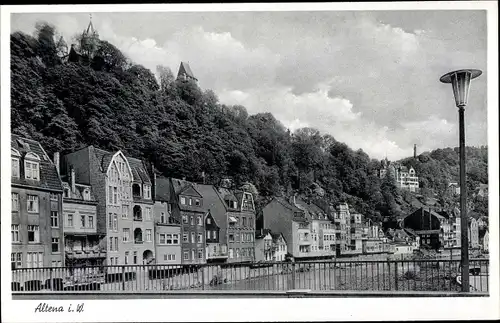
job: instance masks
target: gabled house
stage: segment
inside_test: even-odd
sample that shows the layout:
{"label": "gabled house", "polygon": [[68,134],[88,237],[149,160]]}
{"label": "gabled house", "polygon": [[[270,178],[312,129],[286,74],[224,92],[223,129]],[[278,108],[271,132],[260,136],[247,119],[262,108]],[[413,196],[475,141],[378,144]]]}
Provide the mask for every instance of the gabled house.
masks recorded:
{"label": "gabled house", "polygon": [[65,266],[63,224],[61,216],[62,212],[62,184],[56,166],[51,160],[39,142],[11,134],[11,220],[11,241],[12,245],[11,258],[11,269],[22,268],[55,267]]}
{"label": "gabled house", "polygon": [[431,209],[420,208],[404,218],[402,222],[403,228],[408,228],[413,230],[420,238],[420,244],[423,245],[428,246],[434,249],[438,249],[444,245],[444,231],[443,227],[446,221],[446,218]]}
{"label": "gabled house", "polygon": [[207,262],[211,263],[226,262],[228,257],[228,249],[226,243],[221,243],[221,232],[216,220],[212,215],[212,211],[208,211],[205,216],[206,244],[206,256]]}
{"label": "gabled house", "polygon": [[268,229],[264,229],[256,232],[255,247],[255,261],[259,262],[262,261],[275,261],[277,262],[286,260],[287,250],[287,246],[286,241],[282,233],[274,233]]}
{"label": "gabled house", "polygon": [[[155,261],[153,202],[151,190],[152,183],[149,177],[146,164],[142,161],[134,158],[128,157],[121,151],[111,152],[89,146],[66,155],[61,158],[61,171],[66,172],[73,169],[75,174],[75,181],[83,185],[90,186],[97,202],[97,210],[96,233],[102,236],[106,236],[104,246],[106,246],[106,265],[151,264]],[[64,213],[67,222],[70,213]]]}
{"label": "gabled house", "polygon": [[306,217],[305,212],[294,205],[293,201],[289,202],[285,199],[281,197],[274,197],[263,209],[264,227],[271,230],[273,232],[281,232],[286,242],[288,254],[298,259],[302,258],[311,257],[311,247],[312,243],[311,226],[311,220]]}

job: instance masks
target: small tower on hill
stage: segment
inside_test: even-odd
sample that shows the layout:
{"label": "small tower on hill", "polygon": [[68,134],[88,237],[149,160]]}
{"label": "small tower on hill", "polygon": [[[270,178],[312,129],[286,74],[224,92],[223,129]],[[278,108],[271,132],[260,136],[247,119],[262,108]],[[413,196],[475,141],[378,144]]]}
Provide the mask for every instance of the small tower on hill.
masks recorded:
{"label": "small tower on hill", "polygon": [[86,58],[92,59],[96,53],[99,47],[99,41],[100,43],[99,35],[97,31],[94,27],[92,21],[92,15],[90,15],[90,20],[88,25],[86,29],[82,33],[80,41],[80,55],[88,57]]}
{"label": "small tower on hill", "polygon": [[194,75],[188,63],[186,62],[181,62],[180,65],[177,77],[177,80],[186,81],[192,81],[197,82],[198,80]]}

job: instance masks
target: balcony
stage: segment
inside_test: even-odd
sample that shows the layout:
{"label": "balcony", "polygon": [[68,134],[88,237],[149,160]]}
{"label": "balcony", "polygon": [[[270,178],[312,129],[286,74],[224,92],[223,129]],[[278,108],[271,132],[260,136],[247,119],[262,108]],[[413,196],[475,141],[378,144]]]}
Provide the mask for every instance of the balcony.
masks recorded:
{"label": "balcony", "polygon": [[106,257],[106,252],[105,248],[97,247],[71,248],[67,247],[65,249],[65,253],[68,258],[76,259],[93,258],[102,258]]}
{"label": "balcony", "polygon": [[300,245],[309,245],[313,242],[312,241],[311,239],[301,239],[303,240],[299,240],[298,243]]}

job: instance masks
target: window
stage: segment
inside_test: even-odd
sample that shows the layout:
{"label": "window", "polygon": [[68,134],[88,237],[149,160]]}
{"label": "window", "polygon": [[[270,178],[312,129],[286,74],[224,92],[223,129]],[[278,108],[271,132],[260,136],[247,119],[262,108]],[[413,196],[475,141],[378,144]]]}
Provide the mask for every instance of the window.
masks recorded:
{"label": "window", "polygon": [[185,215],[182,216],[183,224],[188,224],[188,217]]}
{"label": "window", "polygon": [[20,242],[19,237],[19,225],[17,224],[13,224],[15,225],[11,225],[11,241],[14,242]]}
{"label": "window", "polygon": [[217,238],[217,233],[214,229],[214,231],[212,231],[212,237],[215,241]]}
{"label": "window", "polygon": [[38,213],[39,201],[38,196],[32,195],[28,195],[27,202],[27,211],[30,213]]}
{"label": "window", "polygon": [[183,235],[183,242],[188,242],[188,235],[189,234],[185,233]]}
{"label": "window", "polygon": [[190,218],[190,224],[193,225],[194,225],[194,218],[192,215]]}
{"label": "window", "polygon": [[180,202],[183,206],[184,205],[186,204],[186,200],[185,197],[180,197]]}
{"label": "window", "polygon": [[166,235],[164,234],[159,234],[159,243],[163,245],[166,244]]}
{"label": "window", "polygon": [[146,199],[150,199],[151,197],[151,187],[147,185],[144,185],[144,198]]}
{"label": "window", "polygon": [[118,204],[118,194],[117,187],[113,187],[113,200],[114,204]]}
{"label": "window", "polygon": [[239,258],[240,256],[240,249],[238,248],[236,248],[236,258]]}
{"label": "window", "polygon": [[50,193],[50,200],[53,201],[58,201],[58,195],[54,193]]}
{"label": "window", "polygon": [[113,214],[113,231],[117,232],[118,230],[118,218],[117,214]]}
{"label": "window", "polygon": [[166,223],[165,213],[163,212],[161,212],[160,219],[160,223]]}
{"label": "window", "polygon": [[195,200],[195,205],[198,206],[202,205],[201,204],[200,200],[198,199]]}
{"label": "window", "polygon": [[[39,164],[37,161],[25,160],[25,178],[28,179],[35,180],[39,180]],[[35,155],[29,152],[26,158],[31,155]]]}
{"label": "window", "polygon": [[70,197],[70,193],[69,188],[64,188],[64,198],[68,198]]}
{"label": "window", "polygon": [[189,204],[191,207],[192,203],[192,198],[189,198]]}
{"label": "window", "polygon": [[17,178],[21,177],[20,176],[19,159],[17,158],[13,158],[12,156],[11,161],[12,177]]}
{"label": "window", "polygon": [[208,230],[206,230],[206,240],[210,239],[210,231]]}
{"label": "window", "polygon": [[113,247],[113,237],[110,237],[109,240],[110,243],[109,247],[109,251],[113,251],[114,250]]}
{"label": "window", "polygon": [[12,211],[19,211],[19,194],[17,193],[13,193],[11,194],[12,206]]}
{"label": "window", "polygon": [[235,240],[236,242],[240,242],[240,237],[239,233],[235,233]]}
{"label": "window", "polygon": [[179,244],[179,234],[173,234],[173,244]]}
{"label": "window", "polygon": [[191,260],[195,260],[195,249],[192,249],[191,252]]}
{"label": "window", "polygon": [[129,252],[130,251],[126,251],[125,253],[124,262],[126,264],[128,264]]}
{"label": "window", "polygon": [[203,249],[198,249],[198,259],[203,259]]}
{"label": "window", "polygon": [[146,229],[146,241],[151,242],[152,240],[152,230],[150,229]]}
{"label": "window", "polygon": [[39,226],[37,225],[28,225],[28,242],[33,243],[39,243]]}
{"label": "window", "polygon": [[56,211],[51,211],[51,227],[54,228],[58,228],[59,221],[58,212]]}
{"label": "window", "polygon": [[118,251],[118,237],[114,237],[114,243],[115,251]]}
{"label": "window", "polygon": [[195,233],[193,232],[191,232],[191,243],[194,243],[195,241]]}
{"label": "window", "polygon": [[81,228],[85,228],[86,226],[86,222],[85,215],[82,214],[80,217],[81,217]]}
{"label": "window", "polygon": [[27,268],[38,268],[43,267],[43,253],[39,252],[28,252],[27,255]]}
{"label": "window", "polygon": [[137,264],[137,251],[134,251],[133,258],[133,263],[136,264]]}
{"label": "window", "polygon": [[211,224],[211,218],[207,218],[207,224]]}
{"label": "window", "polygon": [[94,217],[89,215],[88,218],[88,227],[90,228],[94,228]]}
{"label": "window", "polygon": [[186,251],[184,251],[183,256],[184,261],[185,260],[189,260],[189,253]]}
{"label": "window", "polygon": [[111,205],[113,202],[113,188],[112,186],[108,186],[108,201]]}
{"label": "window", "polygon": [[122,205],[122,218],[128,218],[128,216],[129,210],[128,205]]}
{"label": "window", "polygon": [[229,234],[229,240],[230,242],[234,242],[235,240],[234,239],[234,235],[233,234]]}
{"label": "window", "polygon": [[73,227],[73,214],[67,214],[67,218],[66,225],[68,227]]}
{"label": "window", "polygon": [[233,248],[230,248],[229,251],[229,258],[232,258],[230,259],[234,258],[234,255]]}
{"label": "window", "polygon": [[20,252],[14,252],[10,254],[10,263],[11,269],[21,268],[23,265],[22,260],[23,254]]}
{"label": "window", "polygon": [[147,207],[146,210],[146,220],[151,220],[151,208]]}
{"label": "window", "polygon": [[202,222],[202,217],[200,216],[198,216],[197,221],[197,225],[202,226],[203,225]]}
{"label": "window", "polygon": [[129,242],[130,240],[130,228],[123,228],[123,234],[122,241],[125,242]]}
{"label": "window", "polygon": [[198,238],[197,241],[198,243],[202,243],[203,241],[202,233],[198,233],[197,238]]}
{"label": "window", "polygon": [[246,221],[247,220],[246,217],[242,217],[242,224],[245,228],[247,224]]}
{"label": "window", "polygon": [[59,238],[52,238],[52,253],[59,253]]}
{"label": "window", "polygon": [[90,200],[90,193],[89,189],[85,189],[83,193],[83,199],[86,200]]}

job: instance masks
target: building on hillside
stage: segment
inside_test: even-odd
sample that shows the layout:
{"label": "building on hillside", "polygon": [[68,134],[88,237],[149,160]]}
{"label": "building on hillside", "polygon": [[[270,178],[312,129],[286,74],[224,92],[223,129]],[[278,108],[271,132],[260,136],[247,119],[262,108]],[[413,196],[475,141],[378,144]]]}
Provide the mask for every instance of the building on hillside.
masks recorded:
{"label": "building on hillside", "polygon": [[303,211],[307,219],[309,219],[311,223],[311,249],[309,257],[320,258],[331,258],[335,256],[336,252],[336,228],[332,218],[330,218],[329,214],[322,209],[312,201],[305,201],[299,198],[295,198],[295,206]]}
{"label": "building on hillside", "polygon": [[311,221],[307,219],[304,211],[298,208],[294,205],[293,201],[289,202],[285,199],[281,197],[274,197],[263,209],[263,213],[264,227],[271,230],[273,232],[281,232],[287,244],[287,252],[296,259],[298,259],[310,257],[311,253],[312,238],[311,231]]}
{"label": "building on hillside", "polygon": [[177,77],[177,80],[186,81],[192,81],[197,82],[198,80],[194,75],[188,63],[186,62],[181,62],[180,65]]}
{"label": "building on hillside", "polygon": [[181,247],[183,264],[202,264],[206,263],[206,258],[205,230],[204,219],[206,212],[204,205],[203,197],[195,187],[195,184],[188,181],[170,178],[171,188],[171,193],[172,198],[175,202],[172,206],[172,215],[181,223],[182,229],[182,242]]}
{"label": "building on hillside", "polygon": [[476,191],[477,196],[483,197],[487,197],[488,195],[488,184],[479,184],[478,189],[477,187]]}
{"label": "building on hillside", "polygon": [[451,194],[454,195],[460,195],[460,187],[458,183],[454,182],[450,182],[448,185],[448,189]]}
{"label": "building on hillside", "polygon": [[83,31],[79,38],[78,46],[72,43],[68,55],[68,61],[73,62],[90,63],[97,53],[99,49],[101,41],[100,42],[98,31],[94,28],[91,17],[89,23]]}
{"label": "building on hillside", "polygon": [[61,168],[63,172],[74,168],[76,182],[92,187],[92,191],[97,201],[97,234],[106,236],[106,265],[143,264],[150,264],[155,261],[154,250],[154,221],[153,214],[152,185],[145,163],[137,159],[125,156],[121,151],[111,152],[89,146],[63,156],[61,162]]}
{"label": "building on hillside", "polygon": [[11,241],[12,245],[11,258],[11,269],[23,268],[60,267],[65,265],[63,225],[61,217],[62,211],[62,186],[60,177],[55,166],[39,142],[11,134],[11,220]]}
{"label": "building on hillside", "polygon": [[205,213],[205,219],[206,253],[207,261],[212,263],[217,262],[219,263],[228,261],[229,254],[228,249],[228,242],[227,238],[229,229],[228,222],[227,208],[217,190],[213,185],[197,184],[195,186],[196,190],[200,193],[203,198],[203,209]]}
{"label": "building on hillside", "polygon": [[[97,231],[97,201],[95,197],[91,186],[82,184],[76,182],[75,170],[71,167],[66,174],[61,174],[63,189],[63,215],[61,219],[61,224],[64,228],[65,252],[65,263],[67,267],[81,268],[104,265],[107,253],[106,246],[105,235]],[[59,153],[55,153],[54,161],[59,169],[60,158]]]}
{"label": "building on hillside", "polygon": [[172,202],[170,194],[171,193],[169,179],[162,177],[157,177],[153,173],[154,218],[154,228],[155,246],[156,264],[169,265],[177,264],[177,265],[182,263],[181,240],[182,235],[180,221],[172,216]]}
{"label": "building on hillside", "polygon": [[402,224],[404,229],[408,228],[413,230],[420,238],[421,245],[430,247],[436,249],[438,249],[444,245],[443,226],[446,220],[445,217],[430,209],[420,208],[404,218]]}
{"label": "building on hillside", "polygon": [[228,262],[249,262],[254,261],[254,249],[255,231],[256,227],[255,223],[256,219],[255,207],[252,194],[245,191],[233,191],[226,187],[220,187],[218,192],[225,204],[228,224],[227,231],[227,236],[229,255]]}
{"label": "building on hillside", "polygon": [[419,192],[419,179],[417,175],[415,170],[410,165],[410,168],[404,166],[397,163],[393,163],[389,162],[387,158],[381,162],[382,167],[379,171],[379,178],[385,178],[389,172],[394,179],[397,186],[401,189],[408,190],[411,192]]}
{"label": "building on hillside", "polygon": [[[208,263],[214,263],[227,262],[228,252],[227,243],[221,243],[221,231],[218,225],[216,220],[212,214],[210,209],[205,215],[206,243],[206,258]],[[207,202],[206,198],[204,202]]]}

